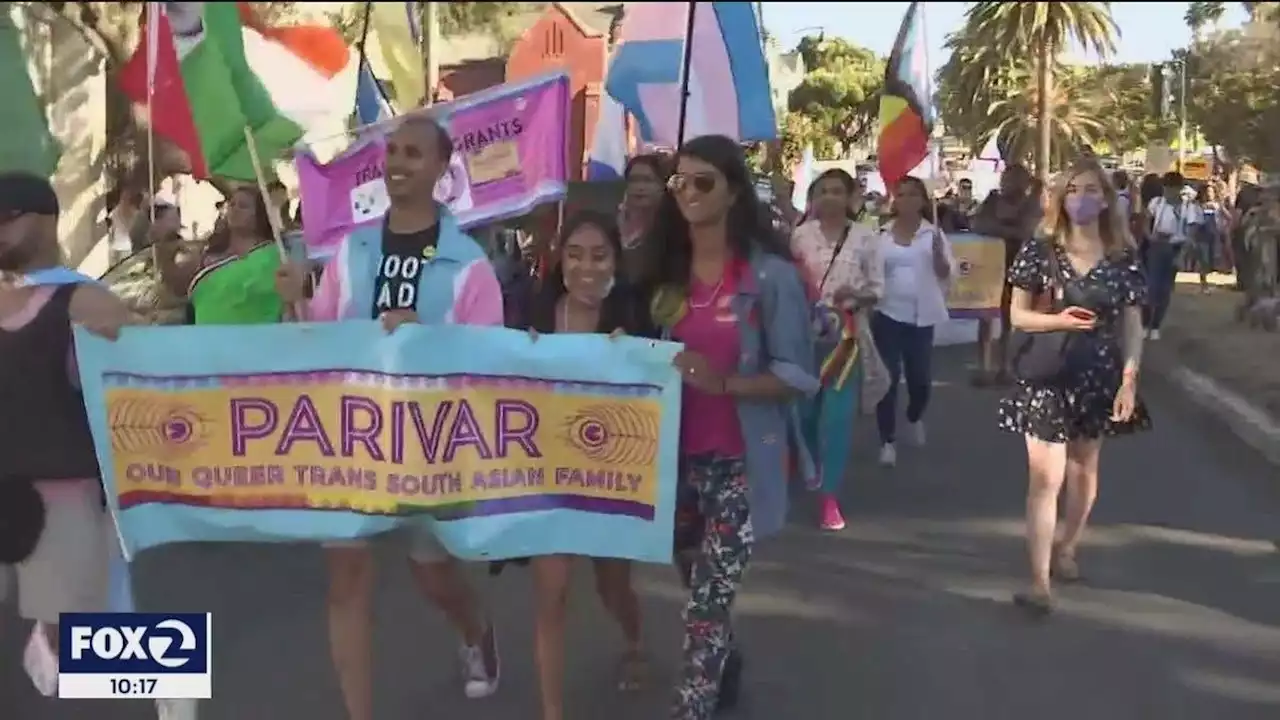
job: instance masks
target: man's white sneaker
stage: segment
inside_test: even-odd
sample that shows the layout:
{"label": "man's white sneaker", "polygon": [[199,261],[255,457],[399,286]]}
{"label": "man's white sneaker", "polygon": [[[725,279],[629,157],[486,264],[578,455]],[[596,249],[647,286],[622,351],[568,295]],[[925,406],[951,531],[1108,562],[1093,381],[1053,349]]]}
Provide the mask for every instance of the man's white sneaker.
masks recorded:
{"label": "man's white sneaker", "polygon": [[24,651],[23,658],[24,668],[38,692],[47,697],[57,696],[59,667],[58,654],[46,632],[44,623],[36,622]]}
{"label": "man's white sneaker", "polygon": [[[460,658],[464,680],[464,693],[470,699],[481,699],[492,695],[498,690],[501,673],[501,665],[495,629],[490,624],[479,646],[463,646],[460,650]],[[492,665],[490,669],[490,658]]]}
{"label": "man's white sneaker", "polygon": [[915,446],[923,446],[926,441],[926,436],[925,427],[922,420],[916,422],[907,424],[905,434],[908,441]]}
{"label": "man's white sneaker", "polygon": [[882,466],[888,467],[892,467],[896,465],[896,450],[893,443],[886,443],[882,445],[879,456],[879,461]]}
{"label": "man's white sneaker", "polygon": [[1150,329],[1147,335],[1147,339],[1155,341],[1160,339],[1160,329]]}

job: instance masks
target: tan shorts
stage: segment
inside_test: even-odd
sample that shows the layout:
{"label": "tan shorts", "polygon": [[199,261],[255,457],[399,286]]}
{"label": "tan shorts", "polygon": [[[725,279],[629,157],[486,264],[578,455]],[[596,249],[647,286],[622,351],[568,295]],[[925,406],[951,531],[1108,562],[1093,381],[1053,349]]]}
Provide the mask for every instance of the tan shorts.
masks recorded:
{"label": "tan shorts", "polygon": [[0,600],[5,599],[16,578],[19,611],[23,618],[55,624],[62,612],[100,612],[105,610],[108,599],[108,571],[111,549],[118,545],[109,515],[102,505],[98,481],[37,483],[46,505],[45,528],[31,556],[13,568],[0,567]]}
{"label": "tan shorts", "polygon": [[431,564],[449,561],[452,557],[449,552],[439,541],[430,529],[422,528],[415,528],[409,531],[395,531],[374,537],[345,541],[332,541],[323,543],[323,547],[327,549],[354,548],[368,547],[372,542],[387,539],[399,540],[402,536],[408,540],[408,556],[418,563]]}

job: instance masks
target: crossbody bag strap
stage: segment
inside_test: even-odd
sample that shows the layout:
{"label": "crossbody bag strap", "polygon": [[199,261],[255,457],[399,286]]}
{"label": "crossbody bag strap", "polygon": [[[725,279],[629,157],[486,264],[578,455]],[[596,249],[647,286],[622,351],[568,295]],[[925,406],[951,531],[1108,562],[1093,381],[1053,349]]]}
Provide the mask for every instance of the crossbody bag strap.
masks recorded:
{"label": "crossbody bag strap", "polygon": [[823,289],[836,261],[845,246],[854,223],[847,223],[843,234],[833,250],[831,258],[821,279],[818,289],[819,297]]}
{"label": "crossbody bag strap", "polygon": [[1056,242],[1052,239],[1044,240],[1047,256],[1047,263],[1049,271],[1049,283],[1046,289],[1050,292],[1050,305],[1051,311],[1056,312],[1062,309],[1065,301],[1066,279],[1058,255],[1058,248]]}

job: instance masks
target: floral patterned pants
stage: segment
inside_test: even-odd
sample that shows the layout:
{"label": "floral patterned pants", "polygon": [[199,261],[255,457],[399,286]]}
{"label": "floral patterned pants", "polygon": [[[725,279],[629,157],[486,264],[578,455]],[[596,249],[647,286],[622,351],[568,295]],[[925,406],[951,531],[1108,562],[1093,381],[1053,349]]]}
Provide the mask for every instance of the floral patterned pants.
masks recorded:
{"label": "floral patterned pants", "polygon": [[688,581],[691,595],[684,612],[685,629],[683,666],[671,715],[674,720],[709,720],[715,710],[722,671],[733,647],[730,611],[750,556],[754,540],[749,508],[745,467],[743,458],[701,455],[684,459],[677,499],[675,551],[690,562]]}

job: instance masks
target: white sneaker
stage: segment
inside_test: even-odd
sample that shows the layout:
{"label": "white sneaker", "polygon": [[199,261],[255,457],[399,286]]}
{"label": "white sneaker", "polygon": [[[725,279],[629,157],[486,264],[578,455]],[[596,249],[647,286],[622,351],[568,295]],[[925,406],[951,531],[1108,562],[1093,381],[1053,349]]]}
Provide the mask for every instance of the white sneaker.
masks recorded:
{"label": "white sneaker", "polygon": [[485,652],[482,647],[464,645],[459,652],[464,680],[464,693],[468,699],[479,699],[493,695],[499,687],[501,666],[495,629],[490,625],[486,632],[484,642],[489,643],[494,659],[494,671],[491,677],[485,659]]}
{"label": "white sneaker", "polygon": [[909,443],[915,446],[923,446],[926,441],[925,427],[922,420],[916,422],[907,424],[905,434]]}
{"label": "white sneaker", "polygon": [[35,687],[44,697],[53,697],[57,695],[59,666],[58,655],[46,633],[44,623],[36,622],[23,654],[23,666]]}
{"label": "white sneaker", "polygon": [[894,467],[896,464],[896,450],[893,443],[886,443],[882,445],[879,456],[879,461],[882,466],[887,467]]}
{"label": "white sneaker", "polygon": [[1160,329],[1152,329],[1148,331],[1147,338],[1149,340],[1155,341],[1160,339]]}

